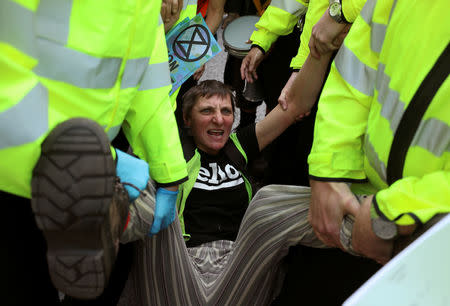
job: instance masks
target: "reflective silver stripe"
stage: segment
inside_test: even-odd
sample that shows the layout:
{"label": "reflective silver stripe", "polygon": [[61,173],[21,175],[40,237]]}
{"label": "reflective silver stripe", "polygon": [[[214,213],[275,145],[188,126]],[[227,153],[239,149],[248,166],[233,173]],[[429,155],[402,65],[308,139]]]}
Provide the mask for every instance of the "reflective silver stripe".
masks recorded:
{"label": "reflective silver stripe", "polygon": [[0,1],[0,41],[5,42],[11,45],[25,53],[33,57],[36,57],[36,51],[34,47],[34,34],[33,32],[34,16],[33,12],[14,2],[10,1]]}
{"label": "reflective silver stripe", "polygon": [[197,5],[197,0],[185,0],[183,4],[183,10],[186,10],[189,5]]}
{"label": "reflective silver stripe", "polygon": [[382,106],[381,112],[381,116],[387,119],[390,123],[390,127],[393,134],[394,134],[397,128],[404,113],[405,107],[405,102],[400,101],[398,92],[394,90],[389,87],[390,80],[389,76],[385,74],[385,64],[379,63],[378,70],[376,80],[376,88],[378,91],[378,101]]}
{"label": "reflective silver stripe", "polygon": [[[93,56],[64,46],[67,42],[72,4],[72,0],[42,0],[35,15],[29,10],[15,3],[8,1],[2,1],[0,5],[0,40],[7,42],[24,52],[39,59],[38,65],[33,70],[36,74],[49,79],[60,81],[82,88],[111,88],[115,84],[122,60],[121,58],[102,58]],[[124,72],[122,88],[134,87],[138,85],[143,76],[148,58],[128,60]],[[165,74],[161,80],[163,82]]]}
{"label": "reflective silver stripe", "polygon": [[48,130],[48,92],[46,88],[39,83],[34,87],[28,93],[20,102],[0,113],[0,149],[17,146],[32,142],[34,141],[42,135]]}
{"label": "reflective silver stripe", "polygon": [[120,130],[121,126],[122,125],[116,125],[118,126],[114,126],[109,129],[106,133],[110,141],[114,140],[115,136],[116,137]]}
{"label": "reflective silver stripe", "polygon": [[411,146],[418,146],[423,148],[430,152],[434,155],[438,157],[442,156],[445,151],[450,151],[450,130],[449,125],[435,118],[429,118],[429,119],[422,121],[417,130],[412,142]]}
{"label": "reflective silver stripe", "polygon": [[44,38],[61,44],[66,46],[68,38],[70,18],[72,7],[72,0],[41,0],[36,13],[36,25],[35,32],[37,37]]}
{"label": "reflective silver stripe", "polygon": [[276,7],[289,13],[293,15],[299,16],[304,14],[306,12],[307,8],[302,4],[294,0],[275,0],[271,1],[270,6]]}
{"label": "reflective silver stripe", "polygon": [[379,53],[383,44],[386,31],[386,27],[385,25],[373,22],[373,15],[375,8],[377,0],[368,0],[363,7],[360,13],[363,20],[370,26],[371,30],[371,49],[375,52]]}
{"label": "reflective silver stripe", "polygon": [[360,12],[360,14],[362,18],[366,23],[370,25],[372,22],[373,15],[377,1],[375,0],[367,0]]}
{"label": "reflective silver stripe", "polygon": [[370,137],[368,133],[367,132],[365,136],[364,147],[365,153],[368,159],[369,163],[372,167],[378,174],[383,181],[386,182],[387,180],[386,170],[386,166],[383,161],[381,161],[372,144],[370,141]]}
{"label": "reflective silver stripe", "polygon": [[145,90],[153,89],[171,85],[171,82],[169,69],[168,62],[159,63],[148,65],[146,70],[142,81],[139,88],[140,91]]}
{"label": "reflective silver stripe", "polygon": [[[371,28],[371,49],[375,52],[380,53],[386,35],[387,25],[374,22],[373,19],[373,15],[375,8],[377,0],[368,0],[362,9],[360,13],[362,18]],[[391,10],[389,20],[391,19],[394,10],[396,5],[396,1],[394,1]]]}
{"label": "reflective silver stripe", "polygon": [[158,27],[162,25],[163,23],[161,15],[159,13],[158,18]]}
{"label": "reflective silver stripe", "polygon": [[65,82],[81,88],[112,88],[116,80],[122,59],[118,58],[99,58],[71,49],[59,45],[43,39],[37,39],[36,44],[39,51],[39,63],[34,69],[35,73],[43,77]]}
{"label": "reflective silver stripe", "polygon": [[122,79],[121,87],[122,89],[136,87],[140,83],[142,79],[149,60],[149,56],[145,58],[133,59],[127,60],[125,67],[124,72]]}
{"label": "reflective silver stripe", "polygon": [[377,71],[361,62],[354,53],[343,44],[336,55],[335,62],[336,67],[340,74],[345,80],[348,83],[353,87],[362,93],[368,96],[373,96],[374,87],[374,83],[376,76]]}
{"label": "reflective silver stripe", "polygon": [[385,25],[376,23],[373,22],[371,26],[371,49],[375,52],[380,53],[384,42],[384,40],[386,33],[387,28]]}

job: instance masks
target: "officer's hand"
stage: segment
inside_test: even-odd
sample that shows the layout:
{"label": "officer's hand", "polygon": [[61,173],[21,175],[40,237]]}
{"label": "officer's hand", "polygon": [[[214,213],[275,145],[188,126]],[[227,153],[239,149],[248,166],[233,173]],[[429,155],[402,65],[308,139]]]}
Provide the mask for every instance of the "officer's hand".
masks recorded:
{"label": "officer's hand", "polygon": [[[139,159],[121,151],[119,149],[115,149],[116,153],[116,173],[122,183],[129,183],[133,185],[142,190],[146,188],[149,177],[149,167],[147,163],[143,160]],[[125,184],[124,186],[128,193],[130,201],[134,201],[139,195],[139,191],[131,186]]]}
{"label": "officer's hand", "polygon": [[158,188],[156,192],[156,205],[153,223],[149,233],[149,235],[153,235],[166,228],[175,220],[176,214],[176,202],[178,191],[174,191],[168,190],[164,188]]}
{"label": "officer's hand", "polygon": [[345,183],[337,182],[327,182],[310,180],[311,190],[311,201],[308,219],[312,226],[317,237],[328,246],[342,248],[339,235],[343,217],[348,214],[355,216],[358,212],[360,205],[358,201],[350,189]]}
{"label": "officer's hand", "polygon": [[384,240],[376,236],[372,229],[370,213],[370,206],[373,198],[373,194],[362,201],[361,207],[356,215],[352,233],[352,246],[355,252],[369,258],[371,258],[381,264],[387,263],[391,257],[393,249],[393,241]]}
{"label": "officer's hand", "polygon": [[[318,59],[321,57],[319,56],[338,49],[342,43],[343,39],[348,31],[350,26],[349,24],[339,23],[333,20],[329,14],[328,9],[327,9],[319,21],[313,26],[310,39],[309,44],[310,51],[312,56]],[[343,32],[346,34],[342,37],[341,32]]]}
{"label": "officer's hand", "polygon": [[244,81],[245,78],[248,82],[253,83],[253,81],[258,79],[257,75],[256,70],[264,58],[264,54],[263,53],[259,48],[255,47],[252,47],[249,52],[243,60],[241,66],[240,70],[241,72],[241,77]]}

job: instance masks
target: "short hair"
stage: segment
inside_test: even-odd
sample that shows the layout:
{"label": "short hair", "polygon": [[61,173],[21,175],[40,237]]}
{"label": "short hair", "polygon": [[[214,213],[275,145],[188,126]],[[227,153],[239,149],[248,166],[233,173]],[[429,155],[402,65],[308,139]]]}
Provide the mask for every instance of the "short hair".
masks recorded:
{"label": "short hair", "polygon": [[231,87],[227,85],[222,82],[215,80],[204,80],[188,90],[183,96],[182,99],[183,100],[182,107],[183,117],[190,118],[192,109],[198,100],[199,98],[203,97],[207,99],[214,96],[218,96],[223,99],[230,97],[232,108],[233,116],[235,111],[235,98]]}

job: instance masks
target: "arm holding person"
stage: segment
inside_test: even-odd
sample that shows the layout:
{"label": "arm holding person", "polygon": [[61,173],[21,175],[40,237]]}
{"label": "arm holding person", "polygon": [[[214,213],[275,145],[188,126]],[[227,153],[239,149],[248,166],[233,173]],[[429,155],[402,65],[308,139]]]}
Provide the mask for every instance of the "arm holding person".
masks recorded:
{"label": "arm holding person", "polygon": [[[328,13],[328,3],[324,1],[312,2],[305,17],[305,22],[301,36],[301,41],[297,55],[291,60],[291,67],[297,71],[301,69],[307,59],[313,62],[319,60],[320,56],[315,56],[313,48],[310,55],[310,47],[307,43],[314,40],[313,36],[314,28],[323,21],[325,15],[323,14],[324,10],[327,15]],[[297,74],[295,70],[282,90],[278,102],[282,105],[283,109],[287,109],[288,99],[296,99],[296,96],[300,95],[303,89],[298,82],[294,82]],[[335,36],[334,43],[338,48],[347,34],[350,27],[350,25],[342,22],[342,27],[337,27],[332,29],[339,31],[333,37]],[[309,115],[309,111],[313,106],[316,101],[309,101],[312,103],[303,105],[303,111],[299,119],[305,115]],[[328,62],[330,61],[333,49],[326,49],[322,51]],[[341,25],[335,21],[328,15],[327,16],[333,24]],[[317,73],[314,70],[313,73]]]}
{"label": "arm holding person", "polygon": [[324,54],[338,49],[343,41],[339,37],[343,31],[348,32],[350,26],[355,20],[362,8],[366,0],[332,0],[329,7],[323,14],[319,21],[314,26],[312,29],[311,37],[309,41],[309,46],[312,56],[318,58]]}
{"label": "arm holding person", "polygon": [[296,77],[297,85],[304,88],[295,99],[291,99],[288,101],[289,105],[289,111],[283,109],[281,105],[277,105],[266,117],[256,124],[256,133],[259,145],[261,150],[270,143],[283,132],[288,127],[296,121],[300,115],[304,113],[304,105],[308,105],[315,102],[317,98],[323,83],[328,64],[329,59],[324,57],[320,60],[308,59]]}

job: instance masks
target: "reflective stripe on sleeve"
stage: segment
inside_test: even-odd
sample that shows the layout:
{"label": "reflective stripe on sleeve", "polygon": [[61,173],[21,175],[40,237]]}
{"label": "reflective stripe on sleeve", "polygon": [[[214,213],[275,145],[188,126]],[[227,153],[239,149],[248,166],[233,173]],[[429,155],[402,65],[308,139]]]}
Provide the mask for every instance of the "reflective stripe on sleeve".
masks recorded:
{"label": "reflective stripe on sleeve", "polygon": [[163,62],[161,63],[157,63],[148,65],[141,83],[139,89],[140,91],[158,88],[166,86],[171,85],[171,82],[168,62]]}
{"label": "reflective stripe on sleeve", "polygon": [[0,149],[17,146],[32,142],[34,141],[42,135],[48,130],[48,91],[44,86],[39,83],[34,87],[32,88],[24,98],[15,105],[8,109],[0,113]]}
{"label": "reflective stripe on sleeve", "polygon": [[[377,53],[380,53],[386,35],[387,25],[374,22],[373,20],[373,16],[377,0],[368,0],[365,4],[360,13],[363,20],[370,26],[371,30],[371,50]],[[396,0],[395,0],[391,9],[389,21],[391,17],[396,5]]]}
{"label": "reflective stripe on sleeve", "polygon": [[423,120],[420,124],[412,141],[411,146],[418,146],[423,148],[430,152],[437,157],[441,157],[443,153],[450,150],[450,128],[446,123],[439,120],[435,118],[430,118],[426,120]]}
{"label": "reflective stripe on sleeve", "polygon": [[336,56],[334,61],[337,69],[340,74],[348,84],[362,93],[368,96],[373,96],[374,89],[373,85],[376,77],[376,71],[372,68],[368,66],[361,62],[353,52],[343,43]]}
{"label": "reflective stripe on sleeve", "polygon": [[385,72],[385,65],[380,63],[378,67],[377,75],[376,80],[376,88],[378,91],[378,101],[382,106],[381,115],[389,121],[392,134],[396,131],[405,110],[405,102],[400,101],[398,92],[394,90],[389,87],[390,78]]}
{"label": "reflective stripe on sleeve", "polygon": [[37,39],[36,44],[39,51],[39,64],[32,70],[37,74],[43,77],[71,84],[80,88],[111,88],[115,84],[122,59],[118,58],[101,58],[92,56],[42,39]]}
{"label": "reflective stripe on sleeve", "polygon": [[306,12],[307,8],[302,4],[294,0],[272,0],[269,6],[276,7],[293,15],[299,16],[304,14]]}
{"label": "reflective stripe on sleeve", "polygon": [[[2,1],[0,5],[0,40],[8,43],[21,51],[38,59],[38,65],[32,70],[39,76],[53,80],[64,82],[80,88],[99,89],[112,88],[116,81],[123,59],[116,57],[98,57],[66,47],[69,31],[72,0],[42,0],[35,14],[22,6],[10,1]],[[126,61],[121,88],[129,88],[136,87],[144,77],[144,70],[148,70],[147,65],[149,58],[130,59]],[[159,69],[155,69],[157,77],[163,85],[167,85],[164,81],[169,72],[161,74],[162,78],[158,78]]]}
{"label": "reflective stripe on sleeve", "polygon": [[122,78],[121,89],[136,87],[140,83],[142,79],[150,57],[145,57],[147,58],[131,59],[127,60]]}

